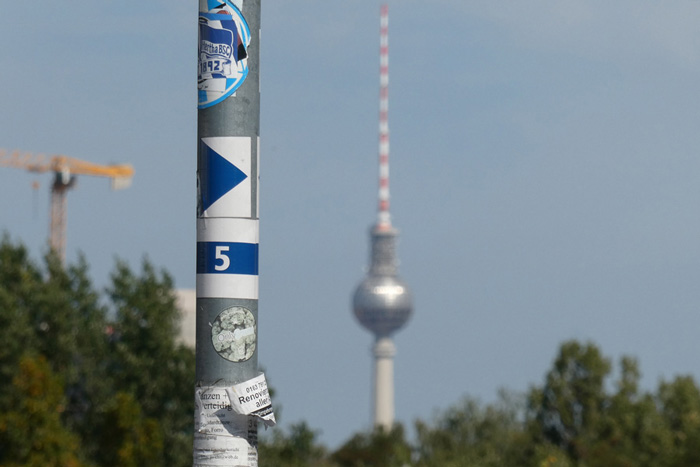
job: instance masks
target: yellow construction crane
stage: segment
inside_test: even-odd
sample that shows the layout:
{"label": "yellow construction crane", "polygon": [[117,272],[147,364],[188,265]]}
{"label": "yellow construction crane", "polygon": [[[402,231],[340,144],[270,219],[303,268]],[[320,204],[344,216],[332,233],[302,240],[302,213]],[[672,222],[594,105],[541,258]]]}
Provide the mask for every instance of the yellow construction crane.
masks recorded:
{"label": "yellow construction crane", "polygon": [[66,232],[66,192],[75,185],[75,175],[84,175],[106,177],[111,179],[112,190],[123,189],[129,186],[134,172],[132,166],[128,164],[116,165],[101,165],[88,162],[62,155],[55,155],[49,156],[18,151],[8,152],[0,148],[0,166],[5,166],[19,168],[38,173],[49,172],[54,172],[54,181],[51,188],[51,212],[49,238],[49,246],[59,257],[63,262],[65,258]]}

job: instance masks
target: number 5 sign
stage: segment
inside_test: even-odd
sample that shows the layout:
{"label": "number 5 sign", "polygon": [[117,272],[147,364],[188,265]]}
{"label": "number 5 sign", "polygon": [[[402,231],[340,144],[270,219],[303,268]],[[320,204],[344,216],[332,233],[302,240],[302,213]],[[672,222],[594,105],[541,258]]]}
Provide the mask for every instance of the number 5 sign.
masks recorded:
{"label": "number 5 sign", "polygon": [[197,242],[197,274],[231,274],[258,275],[258,244],[223,242]]}
{"label": "number 5 sign", "polygon": [[198,225],[196,259],[197,293],[198,298],[258,299],[259,249],[258,220],[226,218],[199,218]]}

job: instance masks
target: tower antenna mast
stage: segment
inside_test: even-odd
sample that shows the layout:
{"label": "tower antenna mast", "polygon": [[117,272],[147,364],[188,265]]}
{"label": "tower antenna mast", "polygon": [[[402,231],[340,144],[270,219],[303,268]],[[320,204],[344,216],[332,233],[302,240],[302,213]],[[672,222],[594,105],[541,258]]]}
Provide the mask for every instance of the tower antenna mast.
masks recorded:
{"label": "tower antenna mast", "polygon": [[379,107],[379,168],[378,219],[377,226],[387,228],[391,227],[390,204],[389,177],[389,159],[390,141],[388,121],[389,98],[389,68],[388,45],[388,5],[385,4],[381,6],[380,15],[380,84]]}

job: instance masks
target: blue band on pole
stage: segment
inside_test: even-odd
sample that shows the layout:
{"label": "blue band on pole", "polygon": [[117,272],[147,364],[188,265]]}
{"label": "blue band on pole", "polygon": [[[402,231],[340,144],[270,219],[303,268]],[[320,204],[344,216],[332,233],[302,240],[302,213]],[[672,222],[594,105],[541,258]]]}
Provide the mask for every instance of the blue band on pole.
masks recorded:
{"label": "blue band on pole", "polygon": [[258,275],[258,260],[259,244],[223,242],[197,242],[197,274],[231,274]]}

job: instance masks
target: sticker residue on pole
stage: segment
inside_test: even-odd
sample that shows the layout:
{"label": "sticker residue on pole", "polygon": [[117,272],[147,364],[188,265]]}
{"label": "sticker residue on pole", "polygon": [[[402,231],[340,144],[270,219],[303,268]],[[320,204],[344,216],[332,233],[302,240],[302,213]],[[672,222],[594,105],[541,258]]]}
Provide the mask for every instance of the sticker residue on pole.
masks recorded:
{"label": "sticker residue on pole", "polygon": [[249,415],[261,419],[265,425],[270,427],[274,426],[276,422],[266,381],[265,375],[262,373],[256,377],[243,383],[240,383],[226,389],[233,410],[243,415]]}
{"label": "sticker residue on pole", "polygon": [[217,353],[224,359],[234,362],[244,362],[252,357],[256,347],[256,340],[257,332],[255,319],[251,311],[244,307],[235,306],[226,309],[219,314],[211,325],[212,327],[212,343]]}
{"label": "sticker residue on pole", "polygon": [[239,9],[229,0],[214,1],[207,0],[200,2],[199,25],[198,107],[202,109],[215,105],[232,95],[244,81],[248,74],[247,51],[251,37],[248,25]]}
{"label": "sticker residue on pole", "polygon": [[195,424],[193,462],[194,466],[223,466],[258,467],[257,442],[257,420],[252,417],[238,413],[234,410],[228,396],[227,388],[221,387],[200,387],[195,389]]}

